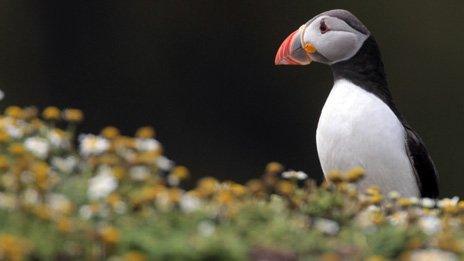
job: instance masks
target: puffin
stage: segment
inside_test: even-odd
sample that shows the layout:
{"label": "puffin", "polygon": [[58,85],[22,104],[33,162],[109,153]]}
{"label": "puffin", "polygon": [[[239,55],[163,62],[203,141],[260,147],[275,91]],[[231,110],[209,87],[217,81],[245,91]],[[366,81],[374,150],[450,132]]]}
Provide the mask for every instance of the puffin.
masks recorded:
{"label": "puffin", "polygon": [[406,197],[418,197],[437,198],[439,194],[437,170],[422,140],[406,121],[394,104],[387,80],[379,48],[375,38],[363,23],[349,11],[338,9],[327,11],[315,16],[292,33],[283,41],[277,52],[275,59],[275,65],[307,65],[314,61],[330,66],[334,80],[332,88],[321,112],[316,131],[316,142],[318,156],[325,178],[334,170],[345,172],[357,167],[363,167],[366,176],[358,185],[362,191],[375,184],[385,193],[395,191]]}

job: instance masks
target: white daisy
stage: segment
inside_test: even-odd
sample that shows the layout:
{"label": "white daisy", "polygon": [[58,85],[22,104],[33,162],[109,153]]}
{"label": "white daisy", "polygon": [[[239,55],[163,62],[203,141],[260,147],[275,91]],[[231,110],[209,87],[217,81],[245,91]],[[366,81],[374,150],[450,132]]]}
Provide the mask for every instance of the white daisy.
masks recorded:
{"label": "white daisy", "polygon": [[416,205],[419,203],[419,199],[416,197],[409,197],[409,201],[410,199],[411,204]]}
{"label": "white daisy", "polygon": [[21,128],[13,124],[9,124],[5,126],[5,129],[9,136],[10,136],[17,139],[22,138],[24,134],[24,130]]}
{"label": "white daisy", "polygon": [[173,175],[168,175],[167,179],[167,183],[171,186],[178,186],[180,184],[180,180],[177,176]]}
{"label": "white daisy", "polygon": [[151,173],[149,168],[145,166],[133,166],[135,167],[131,167],[129,171],[129,175],[133,181],[144,181],[148,179],[150,177]]}
{"label": "white daisy", "polygon": [[110,146],[110,142],[106,139],[102,137],[90,134],[86,134],[88,135],[81,135],[79,136],[80,146],[80,153],[84,156],[97,155],[107,151],[108,150]]}
{"label": "white daisy", "polygon": [[390,191],[387,196],[389,196],[387,197],[394,200],[397,199],[401,196],[399,192],[395,191]]}
{"label": "white daisy", "polygon": [[24,144],[25,148],[37,157],[41,159],[45,159],[48,155],[50,147],[48,142],[46,139],[38,137],[30,137],[25,140]]}
{"label": "white daisy", "polygon": [[89,178],[88,195],[89,198],[94,200],[106,197],[118,187],[118,183],[112,172],[110,168],[105,166],[99,168],[98,174],[90,179]]}
{"label": "white daisy", "polygon": [[72,207],[72,203],[65,195],[56,193],[51,193],[46,196],[46,200],[49,206],[54,210],[58,212],[64,212]]}
{"label": "white daisy", "polygon": [[15,196],[10,194],[0,192],[0,209],[13,209],[15,208],[17,204],[17,200]]}
{"label": "white daisy", "polygon": [[427,208],[433,208],[435,205],[435,200],[430,198],[423,198],[421,201],[421,203],[422,207]]}
{"label": "white daisy", "polygon": [[145,139],[137,138],[135,141],[135,145],[137,150],[142,151],[156,151],[160,149],[161,147],[160,143],[157,140],[153,139]]}
{"label": "white daisy", "polygon": [[216,229],[214,223],[210,221],[201,221],[198,225],[197,229],[198,229],[199,234],[203,235],[204,236],[210,236],[214,233]]}
{"label": "white daisy", "polygon": [[184,194],[181,199],[180,202],[180,206],[183,211],[187,213],[194,211],[200,207],[201,206],[201,202],[200,199],[192,195],[186,194]]}
{"label": "white daisy", "polygon": [[167,158],[163,156],[161,156],[156,159],[156,163],[160,169],[164,171],[168,171],[173,167],[174,163],[170,160]]}
{"label": "white daisy", "polygon": [[282,177],[287,179],[291,179],[304,180],[308,178],[308,175],[305,173],[301,171],[295,171],[291,170],[282,173]]}
{"label": "white daisy", "polygon": [[337,222],[334,221],[329,219],[321,218],[317,218],[314,223],[315,228],[321,232],[322,232],[329,235],[336,235],[338,232],[340,228]]}
{"label": "white daisy", "polygon": [[70,147],[70,143],[69,140],[64,137],[63,134],[62,134],[55,130],[52,130],[48,132],[48,137],[47,137],[52,147],[57,148],[65,149]]}
{"label": "white daisy", "polygon": [[421,229],[426,233],[430,235],[439,232],[441,229],[441,222],[439,218],[434,216],[422,216],[418,221],[418,223]]}
{"label": "white daisy", "polygon": [[78,159],[76,157],[72,156],[68,156],[66,157],[53,157],[51,161],[52,166],[58,170],[59,171],[64,173],[68,173],[72,172],[75,167],[76,167],[78,163]]}
{"label": "white daisy", "polygon": [[25,202],[29,204],[37,204],[39,200],[39,194],[36,190],[29,188],[25,190],[23,196]]}
{"label": "white daisy", "polygon": [[79,215],[83,218],[85,219],[89,219],[93,216],[93,212],[91,206],[87,205],[82,205],[84,206],[80,207],[79,211]]}

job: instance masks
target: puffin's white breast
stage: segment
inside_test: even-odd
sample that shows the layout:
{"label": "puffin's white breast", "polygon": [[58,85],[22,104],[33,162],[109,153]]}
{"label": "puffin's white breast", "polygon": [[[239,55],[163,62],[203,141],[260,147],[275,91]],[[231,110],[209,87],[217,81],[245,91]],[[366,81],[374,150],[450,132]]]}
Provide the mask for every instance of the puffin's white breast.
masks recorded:
{"label": "puffin's white breast", "polygon": [[407,155],[405,141],[405,131],[403,126],[391,109],[385,103],[372,93],[366,91],[347,80],[342,79],[336,81],[324,106],[320,117],[316,134],[317,149],[324,174],[326,175],[332,170],[346,171],[357,166],[363,167],[366,171],[366,176],[360,184],[362,190],[370,185],[377,185],[385,192],[395,190],[406,196],[418,196],[419,192],[411,164]]}

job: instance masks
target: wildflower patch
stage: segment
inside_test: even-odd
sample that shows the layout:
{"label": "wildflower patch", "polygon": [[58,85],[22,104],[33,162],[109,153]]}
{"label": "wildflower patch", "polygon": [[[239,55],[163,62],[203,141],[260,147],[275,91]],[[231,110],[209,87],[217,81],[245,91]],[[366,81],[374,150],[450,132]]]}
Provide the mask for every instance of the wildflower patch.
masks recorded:
{"label": "wildflower patch", "polygon": [[193,189],[187,190],[182,186],[191,174],[186,167],[177,165],[163,154],[163,147],[156,139],[156,131],[151,127],[140,128],[133,137],[122,135],[116,127],[105,127],[100,134],[76,134],[76,125],[85,118],[80,110],[49,107],[40,112],[32,107],[8,107],[0,118],[0,260],[52,259],[99,260],[107,259],[116,260],[287,260],[308,259],[339,260],[345,259],[364,260],[402,259],[407,260],[457,260],[464,257],[464,202],[457,198],[437,200],[402,197],[398,192],[384,193],[374,186],[360,192],[355,185],[365,174],[360,167],[344,173],[334,170],[323,184],[317,185],[304,172],[287,170],[277,162],[268,163],[260,179],[253,179],[244,184],[207,177],[201,178]]}

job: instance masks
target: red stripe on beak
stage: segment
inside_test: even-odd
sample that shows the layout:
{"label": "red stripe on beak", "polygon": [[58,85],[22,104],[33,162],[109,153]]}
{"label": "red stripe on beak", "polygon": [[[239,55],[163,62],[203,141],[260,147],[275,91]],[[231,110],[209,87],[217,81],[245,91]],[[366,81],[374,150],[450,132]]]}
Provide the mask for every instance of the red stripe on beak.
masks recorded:
{"label": "red stripe on beak", "polygon": [[293,44],[295,35],[297,35],[298,31],[297,29],[296,31],[291,34],[284,40],[279,48],[275,58],[275,65],[300,65],[300,63],[291,58],[292,44]]}

